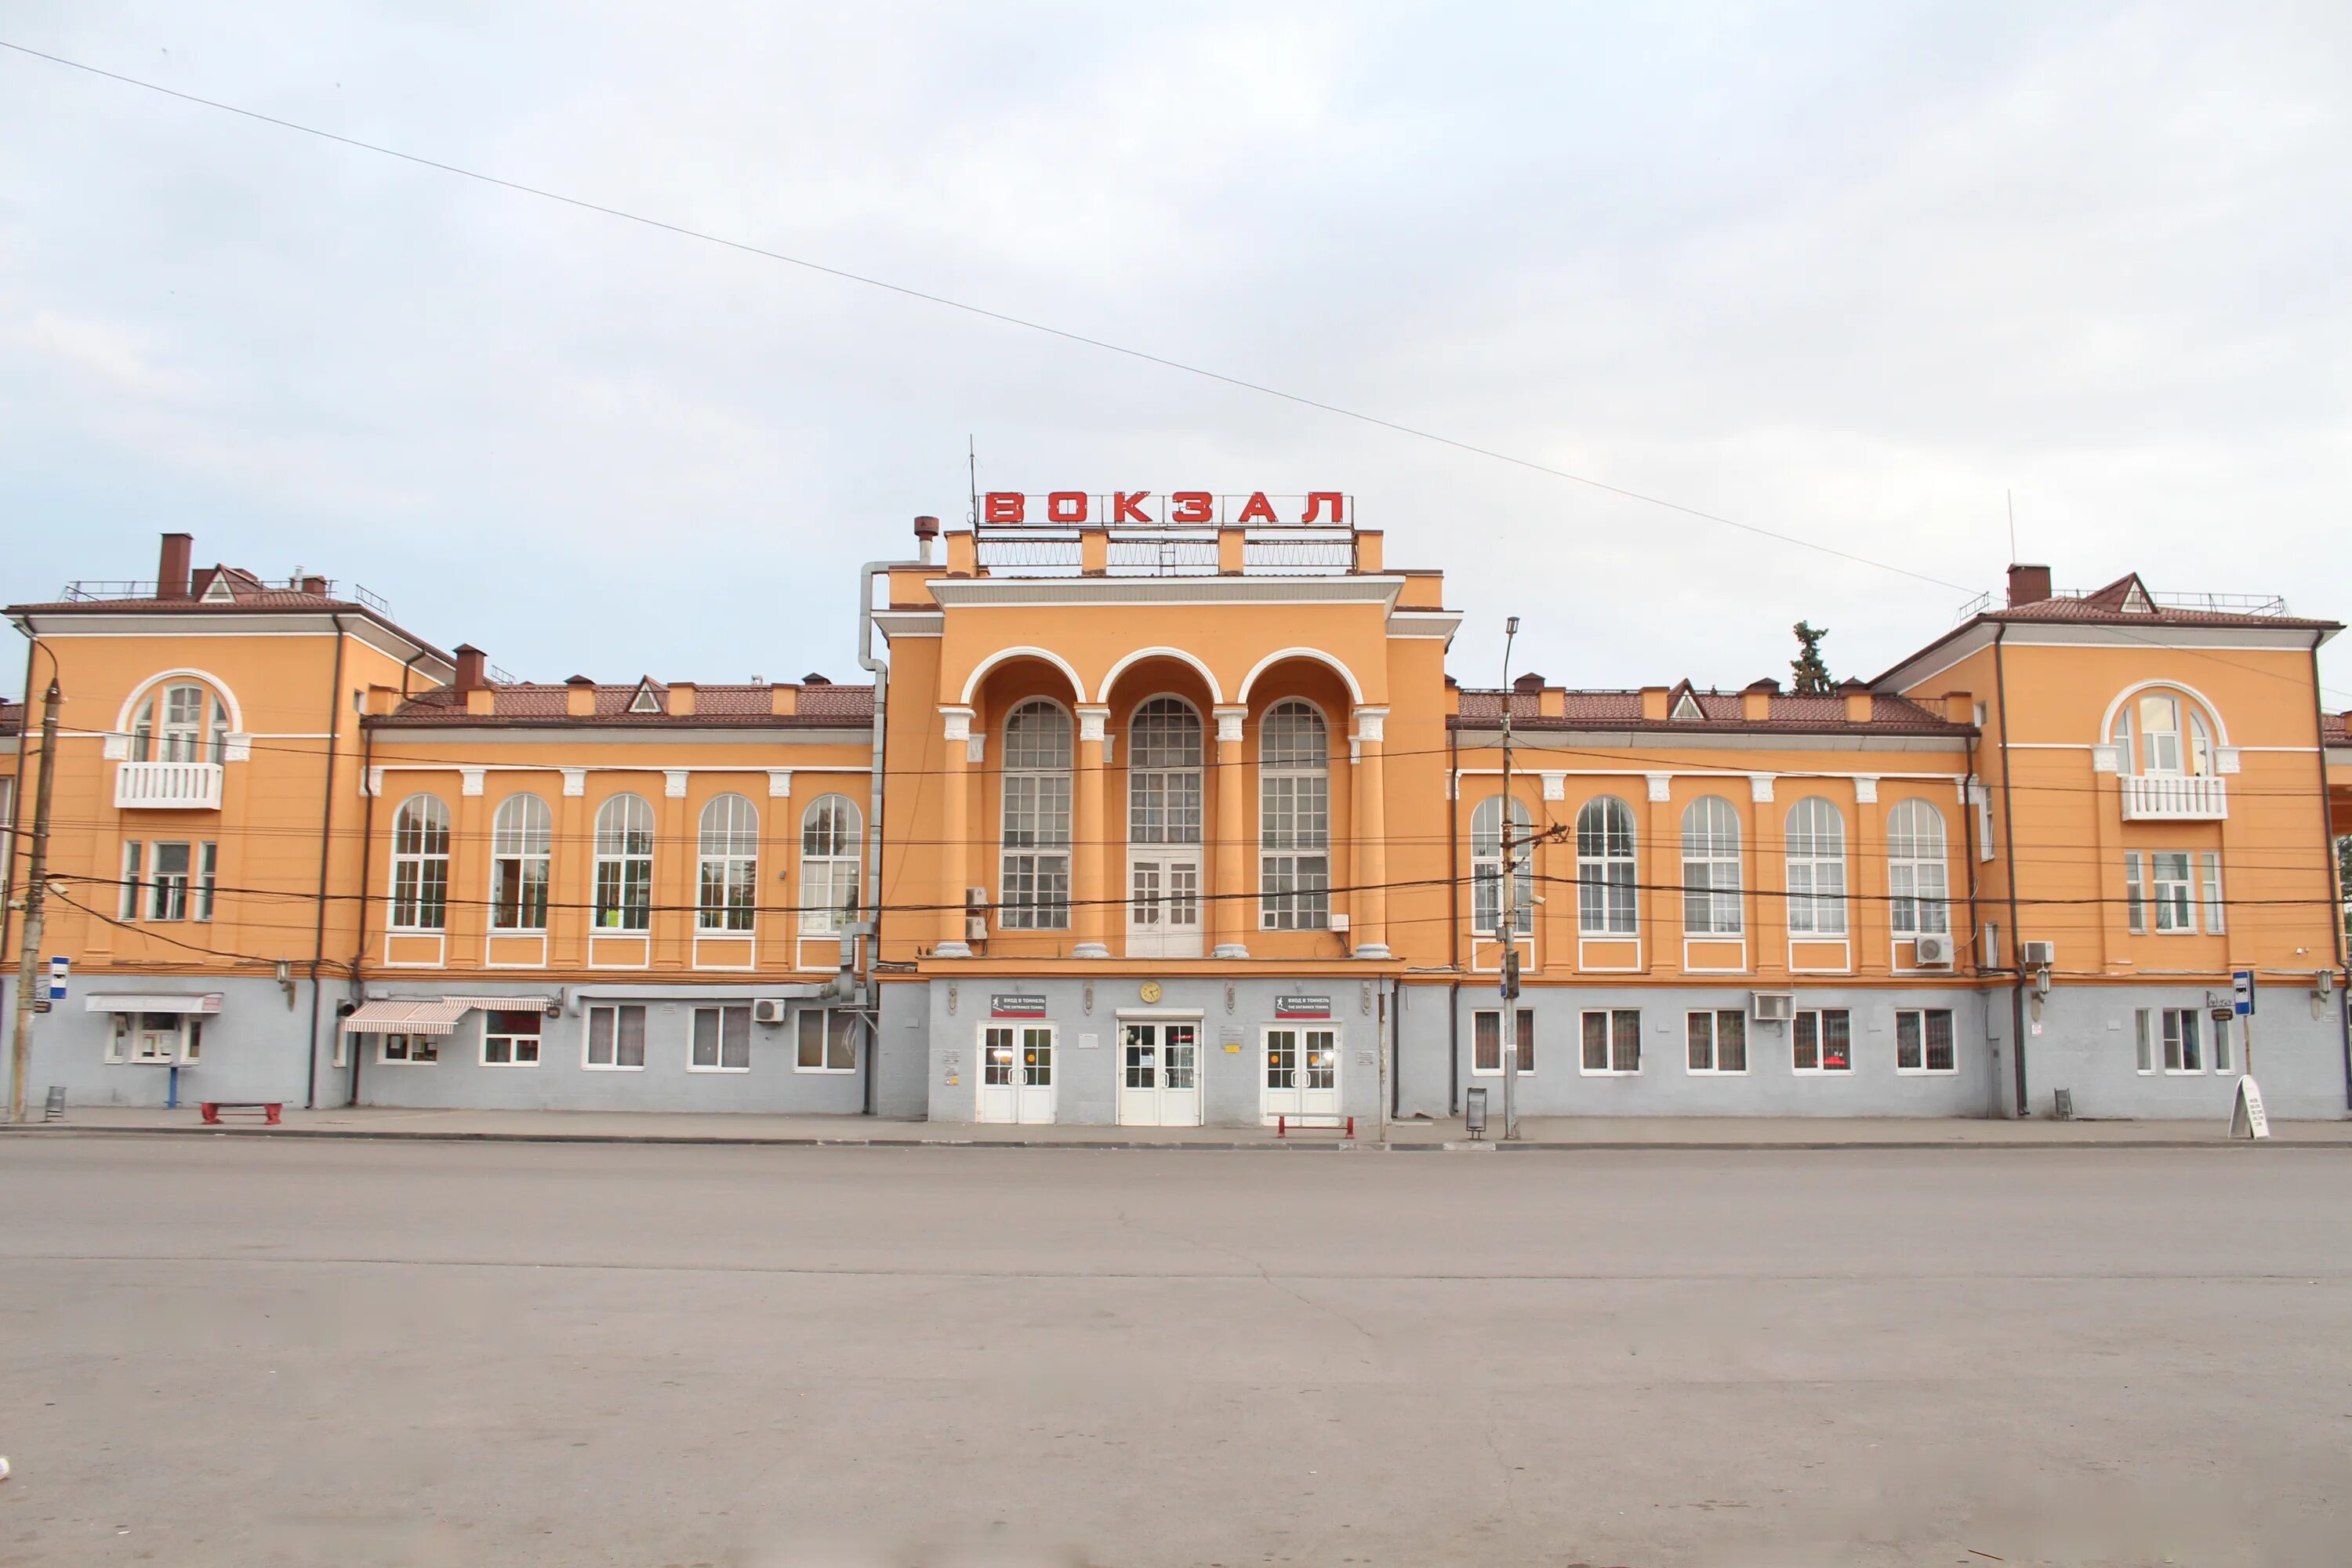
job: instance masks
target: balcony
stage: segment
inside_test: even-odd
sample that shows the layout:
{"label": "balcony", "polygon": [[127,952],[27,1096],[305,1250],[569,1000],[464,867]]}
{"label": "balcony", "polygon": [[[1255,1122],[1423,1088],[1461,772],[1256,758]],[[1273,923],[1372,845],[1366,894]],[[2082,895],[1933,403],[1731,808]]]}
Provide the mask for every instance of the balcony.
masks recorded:
{"label": "balcony", "polygon": [[125,762],[118,764],[114,804],[118,809],[215,810],[221,805],[224,769],[218,763],[175,762]]}
{"label": "balcony", "polygon": [[2122,816],[2125,821],[2189,821],[2226,819],[2228,814],[2225,784],[2220,776],[2152,774],[2137,775],[2121,775]]}

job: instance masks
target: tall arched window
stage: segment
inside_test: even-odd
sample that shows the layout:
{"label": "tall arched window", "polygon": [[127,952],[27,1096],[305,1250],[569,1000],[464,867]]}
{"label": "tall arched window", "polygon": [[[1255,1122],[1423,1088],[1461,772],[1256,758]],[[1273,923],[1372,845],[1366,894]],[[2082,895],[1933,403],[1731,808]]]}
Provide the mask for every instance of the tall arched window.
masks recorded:
{"label": "tall arched window", "polygon": [[1129,725],[1129,843],[1197,845],[1202,839],[1202,780],[1203,727],[1198,712],[1180,698],[1163,697],[1150,700],[1137,709]]}
{"label": "tall arched window", "polygon": [[758,817],[751,800],[730,792],[712,798],[700,814],[698,838],[698,931],[749,933],[753,928],[757,892]]}
{"label": "tall arched window", "polygon": [[134,721],[131,757],[134,761],[221,763],[225,757],[227,722],[226,706],[205,685],[180,680],[151,693],[141,705]]}
{"label": "tall arched window", "polygon": [[1309,703],[1293,698],[1274,705],[1261,722],[1259,741],[1262,927],[1273,930],[1323,930],[1329,925],[1329,781],[1328,729],[1321,714]]}
{"label": "tall arched window", "polygon": [[1948,934],[1949,923],[1946,826],[1940,813],[1927,800],[1912,798],[1896,805],[1887,815],[1891,929],[1896,937]]}
{"label": "tall arched window", "polygon": [[1632,809],[1619,797],[1604,795],[1589,800],[1579,811],[1577,824],[1580,929],[1587,936],[1632,936],[1637,931],[1635,829]]}
{"label": "tall arched window", "polygon": [[[1473,931],[1480,935],[1496,935],[1500,931],[1502,875],[1504,797],[1498,795],[1481,800],[1472,814],[1471,845],[1474,879]],[[1514,797],[1509,804],[1516,886],[1514,924],[1515,935],[1531,934],[1534,880],[1531,821],[1527,805]]]}
{"label": "tall arched window", "polygon": [[594,889],[593,931],[604,932],[641,932],[649,930],[653,874],[654,816],[648,802],[633,794],[619,794],[606,800],[597,813],[594,838]]}
{"label": "tall arched window", "polygon": [[1734,807],[1723,797],[1707,795],[1691,803],[1682,818],[1685,934],[1689,936],[1738,936],[1744,933],[1739,819]]}
{"label": "tall arched window", "polygon": [[546,801],[533,794],[517,794],[500,803],[493,822],[492,924],[495,930],[538,932],[546,931],[553,819]]}
{"label": "tall arched window", "polygon": [[1789,814],[1787,847],[1788,928],[1791,936],[1843,936],[1846,931],[1844,843],[1842,816],[1832,804],[1815,795],[1798,802]]}
{"label": "tall arched window", "polygon": [[803,816],[801,842],[800,930],[803,935],[839,934],[856,921],[859,897],[860,813],[850,798],[837,794],[824,795],[810,804]]}
{"label": "tall arched window", "polygon": [[1002,886],[999,923],[1006,929],[1064,930],[1070,925],[1073,733],[1069,713],[1050,700],[1036,699],[1019,704],[1006,719],[1002,789]]}
{"label": "tall arched window", "polygon": [[391,928],[397,931],[437,931],[445,929],[450,849],[450,818],[446,804],[434,795],[419,794],[406,798],[394,815],[394,826]]}

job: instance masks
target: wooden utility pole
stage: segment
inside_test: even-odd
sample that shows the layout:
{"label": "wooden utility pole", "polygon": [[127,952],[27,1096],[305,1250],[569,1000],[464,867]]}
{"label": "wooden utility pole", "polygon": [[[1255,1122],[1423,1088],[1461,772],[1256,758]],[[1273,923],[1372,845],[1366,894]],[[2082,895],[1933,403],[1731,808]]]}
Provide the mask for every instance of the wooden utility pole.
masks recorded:
{"label": "wooden utility pole", "polygon": [[54,677],[45,694],[40,751],[40,770],[26,893],[11,1049],[10,1120],[18,1123],[27,1121],[27,1082],[30,1068],[30,1038],[46,901],[46,863],[53,791],[60,689]]}
{"label": "wooden utility pole", "polygon": [[1500,853],[1499,925],[1504,950],[1499,986],[1501,1007],[1498,1028],[1501,1038],[1504,1096],[1503,1140],[1515,1141],[1519,1135],[1516,1098],[1518,1055],[1517,1020],[1520,974],[1517,942],[1516,856],[1512,764],[1512,722],[1513,691],[1510,674],[1511,649],[1518,628],[1518,616],[1507,617],[1502,726],[1502,793],[1500,820]]}

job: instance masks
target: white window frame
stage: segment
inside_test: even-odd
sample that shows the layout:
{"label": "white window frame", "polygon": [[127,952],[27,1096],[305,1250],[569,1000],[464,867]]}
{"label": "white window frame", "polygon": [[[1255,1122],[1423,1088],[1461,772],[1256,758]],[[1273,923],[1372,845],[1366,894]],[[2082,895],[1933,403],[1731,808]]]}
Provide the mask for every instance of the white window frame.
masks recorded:
{"label": "white window frame", "polygon": [[[142,701],[135,718],[131,740],[131,757],[138,761],[223,763],[226,754],[226,707],[218,694],[201,682],[175,680],[150,693]],[[178,699],[193,694],[194,715],[173,710],[186,707]]]}
{"label": "white window frame", "polygon": [[698,933],[736,936],[756,935],[759,825],[758,810],[745,795],[729,791],[706,801],[698,820],[697,928]]}
{"label": "white window frame", "polygon": [[451,858],[451,820],[446,804],[428,791],[408,795],[395,811],[393,823],[387,929],[394,933],[418,932],[441,933],[446,930],[448,882]]}
{"label": "white window frame", "polygon": [[[2194,852],[2183,850],[2155,850],[2147,852],[2154,908],[2154,930],[2158,934],[2194,934],[2198,933],[2196,862]],[[2177,869],[2178,876],[2168,876],[2168,869]]]}
{"label": "white window frame", "polygon": [[845,795],[833,792],[812,801],[802,816],[799,931],[803,936],[836,936],[856,922],[859,900],[859,870],[862,848],[862,819],[856,804]]}
{"label": "white window frame", "polygon": [[[1689,1076],[1746,1076],[1750,1069],[1751,1053],[1746,1025],[1748,1020],[1745,1009],[1733,1008],[1686,1009],[1685,1066]],[[1737,1020],[1739,1026],[1742,1064],[1735,1068],[1722,1066],[1722,1028],[1726,1019]],[[1693,1066],[1694,1024],[1700,1019],[1707,1020],[1706,1041],[1707,1067]]]}
{"label": "white window frame", "polygon": [[[1268,931],[1330,929],[1330,724],[1319,708],[1302,698],[1286,698],[1272,705],[1259,723],[1259,848],[1260,929]],[[1270,751],[1270,742],[1296,727],[1298,744],[1278,752]],[[1320,744],[1310,748],[1306,738],[1310,730]]]}
{"label": "white window frame", "polygon": [[[1811,1077],[1850,1078],[1853,1069],[1853,1037],[1852,1008],[1822,1008],[1799,1009],[1792,1017],[1789,1030],[1791,1071],[1795,1076]],[[1827,1067],[1826,1037],[1828,1032],[1827,1019],[1833,1016],[1843,1016],[1845,1035],[1844,1066]],[[1799,1065],[1797,1058],[1801,1025],[1810,1017],[1813,1024],[1815,1065],[1809,1067]]]}
{"label": "white window frame", "polygon": [[[1693,801],[1685,808],[1680,824],[1684,876],[1684,933],[1686,940],[1717,941],[1745,940],[1745,906],[1742,851],[1743,828],[1737,808],[1720,795],[1706,795]],[[1704,921],[1694,923],[1691,914],[1697,906],[1707,910]],[[1729,925],[1719,924],[1727,900]]]}
{"label": "white window frame", "polygon": [[[1500,1008],[1474,1009],[1472,1040],[1471,1074],[1477,1077],[1502,1077],[1505,1073],[1501,1024],[1504,1014]],[[1516,1008],[1517,1053],[1521,1062],[1517,1074],[1520,1079],[1534,1076],[1540,1058],[1536,1049],[1534,1009],[1522,1006]],[[1493,1067],[1479,1066],[1479,1031],[1485,1020],[1494,1020],[1496,1047]]]}
{"label": "white window frame", "polygon": [[1128,840],[1130,845],[1198,847],[1204,843],[1204,778],[1205,729],[1198,710],[1181,697],[1160,695],[1143,701],[1131,713],[1128,727],[1129,812]]}
{"label": "white window frame", "polygon": [[[749,1002],[699,1004],[689,1011],[686,1069],[690,1073],[741,1075],[750,1073],[752,1034],[751,1006]],[[740,1065],[728,1065],[727,1058],[729,1014],[740,1016],[742,1059]],[[706,1015],[713,1017],[712,1060],[707,1064],[695,1059],[700,1045],[701,1020]]]}
{"label": "white window frame", "polygon": [[[1903,1008],[1895,1011],[1895,1069],[1898,1076],[1952,1076],[1958,1073],[1958,1042],[1957,1012],[1949,1008]],[[1932,1043],[1928,1020],[1938,1016],[1945,1020],[1948,1065],[1940,1068],[1932,1065]],[[1916,1065],[1905,1067],[1903,1036],[1906,1020],[1914,1020],[1919,1058]]]}
{"label": "white window frame", "polygon": [[[392,1031],[376,1034],[375,1064],[381,1066],[438,1066],[442,1037]],[[402,1040],[402,1056],[392,1055],[392,1040]],[[421,1056],[415,1054],[421,1050],[426,1054]]]}
{"label": "white window frame", "polygon": [[[488,1068],[537,1068],[545,1058],[544,1018],[538,1009],[509,1008],[484,1011],[478,1065]],[[500,1013],[532,1016],[536,1026],[531,1034],[498,1030],[492,1026]],[[494,1060],[491,1052],[492,1040],[502,1040],[508,1042],[508,1060]],[[522,1060],[520,1041],[531,1041],[530,1060]]]}
{"label": "white window frame", "polygon": [[651,803],[633,792],[618,792],[599,804],[593,827],[593,897],[591,934],[645,934],[650,931],[657,828]]}
{"label": "white window frame", "polygon": [[[2136,1034],[2140,1074],[2146,1075],[2198,1077],[2223,1069],[2206,1066],[2210,1054],[2203,1047],[2209,1032],[2204,1009],[2197,1007],[2155,1007],[2136,1009]],[[2173,1065],[2186,1062],[2192,1054],[2198,1058],[2197,1065]]]}
{"label": "white window frame", "polygon": [[2226,931],[2226,901],[2222,889],[2221,856],[2219,851],[2200,851],[2197,857],[2204,929],[2207,934],[2224,934]]}
{"label": "white window frame", "polygon": [[[1007,713],[1003,726],[1003,757],[1000,776],[1000,881],[996,922],[1004,931],[1066,931],[1072,928],[1074,786],[1076,729],[1070,711],[1053,700],[1040,697],[1023,700]],[[1051,718],[1034,737],[1015,731],[1030,713]]]}
{"label": "white window frame", "polygon": [[[1580,1076],[1632,1077],[1642,1072],[1642,1012],[1640,1008],[1589,1008],[1580,1012],[1578,1047]],[[1597,1020],[1604,1031],[1605,1066],[1595,1068],[1589,1059],[1591,1029]],[[1631,1065],[1626,1065],[1629,1047]]]}
{"label": "white window frame", "polygon": [[[855,1073],[864,1016],[854,1009],[802,1008],[794,1018],[793,1068],[794,1072],[835,1076]],[[809,1020],[819,1019],[817,1041],[820,1047],[821,1065],[805,1065],[803,1053],[808,1044]],[[846,1060],[836,1060],[836,1049],[846,1042]],[[845,1032],[837,1031],[835,1020],[846,1021]]]}
{"label": "white window frame", "polygon": [[2148,931],[2148,892],[2146,876],[2146,858],[2140,850],[2133,849],[2124,853],[2127,931],[2134,935],[2146,935]]}
{"label": "white window frame", "polygon": [[1812,795],[1792,805],[1785,821],[1788,932],[1791,939],[1843,940],[1848,936],[1845,835],[1843,813],[1826,797]]}
{"label": "white window frame", "polygon": [[[111,1015],[111,1023],[104,1059],[109,1065],[201,1065],[202,1018],[187,1014],[168,1015],[120,1012]],[[161,1032],[142,1025],[142,1018],[173,1018],[173,1042],[163,1055],[135,1055],[130,1046],[146,1034]]]}
{"label": "white window frame", "polygon": [[500,802],[492,822],[491,934],[541,935],[547,931],[551,878],[552,813],[544,798],[525,791],[509,795]]}
{"label": "white window frame", "polygon": [[1915,795],[1892,806],[1886,819],[1891,933],[1896,939],[1913,939],[1924,935],[1949,935],[1950,926],[1948,839],[1943,815],[1932,803]]}
{"label": "white window frame", "polygon": [[1639,935],[1638,829],[1631,805],[1621,797],[1607,794],[1590,798],[1579,809],[1576,824],[1579,933],[1585,938],[1626,938]]}
{"label": "white window frame", "polygon": [[[598,1071],[636,1072],[646,1070],[647,1007],[644,1003],[589,1003],[584,1008],[581,1041],[583,1070]],[[633,1063],[620,1061],[625,1016],[633,1012],[636,1016],[638,1060]],[[596,1027],[599,1015],[610,1015],[609,1061],[596,1061]]]}
{"label": "white window frame", "polygon": [[[1472,812],[1470,842],[1474,885],[1472,930],[1475,934],[1500,940],[1504,796],[1498,794],[1483,798]],[[1509,800],[1516,899],[1514,935],[1524,940],[1533,935],[1535,878],[1532,816],[1526,804],[1514,796]]]}

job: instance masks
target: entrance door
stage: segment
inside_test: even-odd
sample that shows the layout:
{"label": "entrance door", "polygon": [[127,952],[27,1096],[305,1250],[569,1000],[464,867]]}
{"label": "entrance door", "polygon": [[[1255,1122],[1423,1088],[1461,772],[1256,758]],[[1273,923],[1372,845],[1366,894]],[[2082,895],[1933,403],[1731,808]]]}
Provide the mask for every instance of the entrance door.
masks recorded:
{"label": "entrance door", "polygon": [[1121,1125],[1190,1126],[1202,1123],[1202,1100],[1199,1085],[1198,1024],[1129,1022],[1123,1026],[1124,1044],[1118,1120]]}
{"label": "entrance door", "polygon": [[1333,1028],[1280,1026],[1265,1030],[1262,1119],[1270,1124],[1277,1115],[1335,1114],[1339,1112],[1337,1031]]}
{"label": "entrance door", "polygon": [[1127,953],[1132,957],[1200,957],[1204,950],[1202,921],[1203,730],[1198,711],[1176,697],[1156,697],[1140,704],[1130,720],[1129,738],[1129,891]]}
{"label": "entrance door", "polygon": [[982,1076],[975,1120],[982,1122],[1051,1123],[1055,1120],[1055,1093],[1054,1080],[1055,1028],[1052,1025],[990,1026],[983,1028]]}

